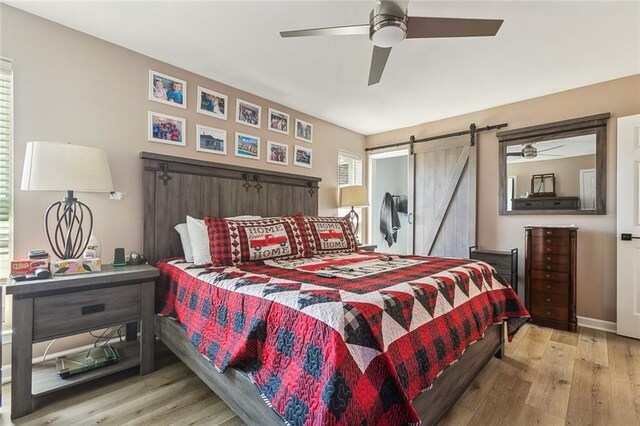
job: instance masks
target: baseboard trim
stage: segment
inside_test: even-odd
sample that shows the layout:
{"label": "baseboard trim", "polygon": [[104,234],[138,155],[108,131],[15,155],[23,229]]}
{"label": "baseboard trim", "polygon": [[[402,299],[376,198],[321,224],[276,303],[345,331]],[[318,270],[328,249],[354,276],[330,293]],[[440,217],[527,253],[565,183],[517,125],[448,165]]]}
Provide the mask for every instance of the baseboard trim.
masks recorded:
{"label": "baseboard trim", "polygon": [[617,326],[615,322],[605,321],[603,320],[586,317],[581,316],[577,316],[578,326],[593,329],[599,330],[607,332],[616,333],[617,329]]}

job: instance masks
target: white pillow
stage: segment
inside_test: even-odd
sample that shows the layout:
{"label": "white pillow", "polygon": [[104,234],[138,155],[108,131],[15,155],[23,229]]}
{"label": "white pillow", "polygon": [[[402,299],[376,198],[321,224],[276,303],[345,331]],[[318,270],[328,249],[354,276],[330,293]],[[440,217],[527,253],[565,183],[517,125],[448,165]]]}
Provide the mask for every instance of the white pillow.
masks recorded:
{"label": "white pillow", "polygon": [[193,263],[200,265],[203,264],[208,264],[212,263],[210,252],[209,240],[207,227],[202,219],[196,219],[190,216],[186,216],[186,223],[189,235],[193,258]]}
{"label": "white pillow", "polygon": [[175,226],[175,230],[179,233],[185,259],[188,262],[192,262],[194,261],[192,248],[190,238],[188,231],[187,225],[186,223],[182,223]]}
{"label": "white pillow", "polygon": [[[186,221],[193,257],[193,263],[200,265],[212,263],[210,252],[208,229],[203,219],[196,219],[190,216],[186,216]],[[225,219],[238,220],[256,220],[261,219],[261,216],[244,215],[242,216],[228,217]]]}

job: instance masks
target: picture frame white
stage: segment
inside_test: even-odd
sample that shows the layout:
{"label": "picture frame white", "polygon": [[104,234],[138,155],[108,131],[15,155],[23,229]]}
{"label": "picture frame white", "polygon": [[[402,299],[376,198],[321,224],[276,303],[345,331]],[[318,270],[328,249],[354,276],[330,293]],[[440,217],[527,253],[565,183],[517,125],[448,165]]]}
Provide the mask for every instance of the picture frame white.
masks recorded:
{"label": "picture frame white", "polygon": [[203,125],[197,124],[196,129],[195,141],[196,143],[196,150],[200,152],[212,153],[219,155],[227,155],[227,130],[219,129]]}
{"label": "picture frame white", "polygon": [[313,153],[311,148],[303,147],[295,144],[294,151],[293,160],[293,164],[300,167],[312,168]]}
{"label": "picture frame white", "polygon": [[268,108],[268,121],[267,119],[268,130],[287,135],[289,134],[290,120],[289,114],[283,112],[272,108]]}
{"label": "picture frame white", "polygon": [[[156,112],[148,111],[148,140],[154,142],[162,143],[175,146],[186,146],[186,119]],[[175,130],[178,130],[178,139],[175,139]],[[166,124],[166,128],[162,128],[162,124]],[[177,128],[172,131],[173,127]]]}
{"label": "picture frame white", "polygon": [[245,158],[256,160],[260,160],[260,137],[250,135],[239,132],[235,132],[235,156]]}
{"label": "picture frame white", "polygon": [[[186,109],[187,101],[187,82],[184,80],[149,69],[149,100],[176,107]],[[181,88],[178,92],[173,86],[174,83],[180,84]],[[158,86],[158,82],[160,82],[161,86]],[[182,102],[177,102],[179,98]],[[172,92],[177,94],[171,95]],[[164,92],[164,96],[160,95]]]}
{"label": "picture frame white", "polygon": [[295,138],[312,144],[313,138],[313,124],[307,122],[303,120],[296,118],[295,122],[294,135]]}
{"label": "picture frame white", "polygon": [[269,163],[281,165],[286,166],[289,164],[289,145],[281,143],[271,141],[267,141],[267,146],[266,161]]}
{"label": "picture frame white", "polygon": [[197,105],[197,112],[206,115],[223,120],[227,120],[228,108],[228,96],[218,92],[199,86],[197,88],[197,97],[196,101]]}
{"label": "picture frame white", "polygon": [[236,100],[236,122],[247,126],[260,129],[261,127],[261,106],[252,103],[238,98]]}

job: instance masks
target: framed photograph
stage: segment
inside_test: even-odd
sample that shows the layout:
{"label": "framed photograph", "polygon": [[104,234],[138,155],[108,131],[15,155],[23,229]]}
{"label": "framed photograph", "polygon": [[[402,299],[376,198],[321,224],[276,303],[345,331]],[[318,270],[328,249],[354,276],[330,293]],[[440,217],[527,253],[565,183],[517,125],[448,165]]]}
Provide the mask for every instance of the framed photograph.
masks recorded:
{"label": "framed photograph", "polygon": [[227,121],[227,113],[228,97],[220,93],[198,86],[197,91],[197,112]]}
{"label": "framed photograph", "polygon": [[186,141],[185,137],[186,129],[186,119],[149,111],[148,114],[148,137],[149,141],[157,142],[180,146],[186,146]]}
{"label": "framed photograph", "polygon": [[270,163],[282,165],[288,165],[288,145],[270,141],[267,141],[267,162]]}
{"label": "framed photograph", "polygon": [[198,151],[224,155],[227,153],[227,131],[201,125],[196,125],[196,150]]}
{"label": "framed photograph", "polygon": [[293,163],[294,165],[308,168],[312,168],[312,149],[303,147],[296,145],[295,147]]}
{"label": "framed photograph", "polygon": [[295,123],[295,138],[301,140],[311,143],[313,139],[313,126],[312,124],[296,118]]}
{"label": "framed photograph", "polygon": [[261,128],[261,107],[259,106],[237,98],[236,103],[236,122],[250,126],[256,128]]}
{"label": "framed photograph", "polygon": [[153,101],[186,109],[186,101],[187,85],[186,81],[173,77],[151,70],[149,70],[149,99]]}
{"label": "framed photograph", "polygon": [[289,133],[289,114],[284,113],[275,109],[269,108],[268,111],[268,129],[276,132],[288,135]]}
{"label": "framed photograph", "polygon": [[252,159],[259,160],[260,156],[260,139],[261,138],[237,132],[235,134],[235,155],[239,157]]}

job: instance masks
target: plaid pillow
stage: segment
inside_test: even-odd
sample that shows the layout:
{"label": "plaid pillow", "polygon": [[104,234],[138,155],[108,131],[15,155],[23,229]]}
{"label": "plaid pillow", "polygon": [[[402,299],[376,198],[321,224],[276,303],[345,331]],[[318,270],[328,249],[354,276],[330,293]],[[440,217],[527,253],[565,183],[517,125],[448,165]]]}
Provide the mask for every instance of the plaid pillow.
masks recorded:
{"label": "plaid pillow", "polygon": [[278,258],[297,258],[304,257],[307,253],[306,235],[302,232],[300,226],[301,216],[295,215],[251,220],[236,220],[213,217],[204,217],[208,229],[211,258],[214,266],[229,266],[251,261]]}
{"label": "plaid pillow", "polygon": [[338,253],[348,253],[357,251],[357,243],[349,219],[337,217],[326,217],[302,216],[302,220],[306,232],[306,236],[311,254]]}

